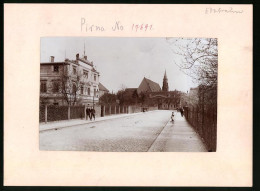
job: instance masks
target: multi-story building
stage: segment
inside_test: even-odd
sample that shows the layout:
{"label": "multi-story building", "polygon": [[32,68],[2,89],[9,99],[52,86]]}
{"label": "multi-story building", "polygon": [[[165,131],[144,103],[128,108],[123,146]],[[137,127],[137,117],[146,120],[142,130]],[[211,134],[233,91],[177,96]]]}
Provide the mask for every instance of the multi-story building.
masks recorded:
{"label": "multi-story building", "polygon": [[100,74],[95,68],[93,62],[90,62],[85,55],[80,59],[79,54],[76,55],[76,60],[71,60],[67,59],[63,62],[54,62],[54,56],[51,56],[50,62],[40,63],[40,103],[43,104],[66,105],[81,105],[92,106],[99,102],[99,80]]}

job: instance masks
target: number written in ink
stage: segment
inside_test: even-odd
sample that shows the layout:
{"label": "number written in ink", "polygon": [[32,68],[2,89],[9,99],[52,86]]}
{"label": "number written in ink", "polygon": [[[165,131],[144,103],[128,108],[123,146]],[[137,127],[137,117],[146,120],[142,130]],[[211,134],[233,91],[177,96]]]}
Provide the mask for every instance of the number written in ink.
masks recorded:
{"label": "number written in ink", "polygon": [[132,31],[137,31],[135,32],[142,31],[149,31],[153,29],[153,25],[149,24],[132,24]]}

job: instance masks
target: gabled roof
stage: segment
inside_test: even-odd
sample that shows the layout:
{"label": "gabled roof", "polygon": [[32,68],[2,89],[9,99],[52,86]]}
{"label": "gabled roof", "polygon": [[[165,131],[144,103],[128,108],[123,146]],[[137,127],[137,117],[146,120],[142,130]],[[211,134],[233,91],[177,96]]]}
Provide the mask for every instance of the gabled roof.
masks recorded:
{"label": "gabled roof", "polygon": [[159,84],[155,82],[154,82],[151,80],[144,77],[144,81],[145,80],[147,84],[150,89],[151,92],[161,91],[161,88]]}
{"label": "gabled roof", "polygon": [[109,91],[104,85],[99,82],[99,86],[98,84],[99,88],[99,90],[104,91],[110,92]]}

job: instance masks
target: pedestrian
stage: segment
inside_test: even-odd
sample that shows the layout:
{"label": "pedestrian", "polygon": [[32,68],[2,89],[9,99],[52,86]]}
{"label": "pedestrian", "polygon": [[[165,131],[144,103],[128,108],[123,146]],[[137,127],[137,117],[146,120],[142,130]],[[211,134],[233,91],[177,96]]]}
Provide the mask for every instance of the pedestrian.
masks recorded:
{"label": "pedestrian", "polygon": [[183,117],[184,112],[183,108],[180,109],[181,115]]}
{"label": "pedestrian", "polygon": [[88,120],[89,116],[89,108],[87,106],[86,111],[86,120]]}
{"label": "pedestrian", "polygon": [[89,107],[88,109],[89,113],[88,111],[89,115],[90,120],[92,120],[92,111]]}
{"label": "pedestrian", "polygon": [[91,110],[91,119],[93,117],[95,121],[95,111],[94,106]]}
{"label": "pedestrian", "polygon": [[171,119],[172,123],[174,120],[174,112],[172,112]]}

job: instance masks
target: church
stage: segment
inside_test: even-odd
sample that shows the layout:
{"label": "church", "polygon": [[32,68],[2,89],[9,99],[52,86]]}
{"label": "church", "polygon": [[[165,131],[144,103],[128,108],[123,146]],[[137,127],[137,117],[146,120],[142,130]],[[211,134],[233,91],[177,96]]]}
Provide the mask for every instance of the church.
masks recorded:
{"label": "church", "polygon": [[162,88],[162,90],[159,84],[151,80],[144,77],[144,78],[137,89],[137,91],[138,95],[144,99],[143,105],[144,107],[153,106],[158,107],[158,109],[172,110],[178,108],[176,107],[180,107],[180,100],[182,93],[182,92],[176,90],[172,91],[169,91],[168,79],[167,76],[166,71],[165,71],[163,79]]}

